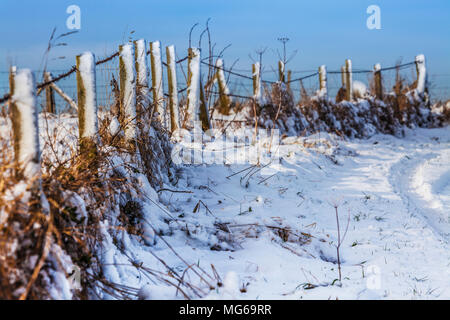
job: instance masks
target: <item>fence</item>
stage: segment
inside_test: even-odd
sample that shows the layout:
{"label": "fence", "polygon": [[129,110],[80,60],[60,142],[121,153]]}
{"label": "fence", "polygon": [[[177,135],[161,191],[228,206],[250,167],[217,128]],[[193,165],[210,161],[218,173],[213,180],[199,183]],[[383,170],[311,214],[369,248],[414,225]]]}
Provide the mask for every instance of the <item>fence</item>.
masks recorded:
{"label": "fence", "polygon": [[[35,84],[32,72],[12,67],[8,73],[8,86],[4,85],[0,87],[9,91],[0,97],[0,105],[9,102],[13,116],[13,127],[17,161],[26,164],[20,146],[32,145],[35,137],[26,134],[19,128],[37,123],[38,105],[50,113],[62,112],[61,104],[77,112],[79,120],[80,147],[90,154],[95,153],[98,135],[97,113],[99,108],[108,109],[117,98],[111,88],[116,82],[119,89],[119,112],[126,139],[131,147],[135,144],[139,113],[136,108],[153,106],[153,111],[165,127],[172,132],[181,127],[191,127],[194,121],[200,120],[204,129],[211,128],[209,106],[218,106],[218,111],[222,114],[229,114],[232,99],[242,99],[262,103],[264,87],[281,82],[299,97],[306,89],[311,94],[324,98],[335,95],[340,88],[345,88],[345,100],[353,100],[361,88],[354,87],[357,79],[361,82],[372,79],[371,85],[377,98],[382,99],[384,94],[384,88],[393,86],[401,71],[409,71],[411,79],[417,78],[416,88],[420,95],[426,90],[427,80],[424,55],[418,55],[414,61],[390,67],[382,67],[377,63],[373,69],[364,70],[353,68],[351,60],[347,60],[340,70],[327,70],[325,65],[320,66],[317,71],[296,71],[286,70],[283,62],[278,62],[278,70],[272,73],[273,78],[269,81],[267,74],[259,63],[253,63],[251,72],[224,67],[223,59],[217,58],[215,64],[210,63],[210,57],[202,58],[200,49],[190,48],[185,57],[177,60],[174,46],[166,47],[166,59],[164,63],[160,42],[153,42],[148,46],[144,39],[120,46],[118,51],[98,61],[92,53],[85,53],[76,57],[76,64],[69,70],[51,73],[44,70],[39,71],[42,75],[42,81]],[[27,154],[26,158],[39,159],[38,148],[34,148],[32,154]],[[202,66],[207,67],[210,78],[205,79],[200,71]],[[23,112],[31,113],[35,121],[28,123],[31,117]],[[150,56],[150,69],[147,64],[147,56]],[[396,77],[385,76],[390,73],[395,73]],[[151,84],[148,76],[151,73]],[[32,132],[38,130],[37,126]]]}
{"label": "fence", "polygon": [[[218,67],[205,62],[209,57],[201,59],[201,65],[207,68],[222,69],[228,90],[227,95],[242,99],[250,99],[260,94],[262,89],[255,95],[254,78],[254,70],[236,70],[232,68]],[[97,77],[97,101],[100,108],[108,108],[115,100],[111,90],[111,79],[119,80],[118,51],[105,59],[97,61],[96,73]],[[67,71],[59,70],[51,70],[52,81],[59,89],[53,99],[58,112],[68,110],[74,107],[77,95],[77,87],[75,73],[75,66]],[[287,70],[283,77],[285,82],[291,89],[296,99],[301,97],[302,86],[309,95],[315,95],[320,88],[319,74],[318,70]],[[401,76],[411,82],[416,78],[415,62],[380,69],[383,87],[390,89],[395,85],[397,71]],[[177,85],[180,101],[186,100],[188,66],[182,64],[188,61],[186,57],[175,62],[175,70],[170,70]],[[343,86],[345,70],[327,70],[326,77],[327,96],[335,97],[339,89]],[[376,74],[374,70],[353,68],[351,75],[353,79],[370,86],[372,79]],[[259,66],[259,82],[263,85],[271,85],[280,79],[279,70],[264,70]],[[6,102],[9,97],[9,71],[3,70],[0,74],[0,103]],[[169,100],[170,95],[173,101],[174,93],[170,94],[169,79],[169,69],[166,62],[161,61],[162,66],[167,68],[166,72],[161,68],[162,73],[160,89],[162,89],[164,98]],[[436,99],[447,99],[449,87],[441,84],[429,86],[430,96]],[[44,90],[39,86],[37,99],[38,106],[46,107],[48,103],[47,93],[56,89]],[[220,98],[220,88],[215,89],[211,86],[205,89],[208,96],[212,95],[214,99],[207,101],[213,104]],[[450,77],[450,74],[429,75],[430,83],[441,82]],[[46,70],[34,70],[34,74],[40,74],[43,80],[40,84],[45,88],[49,81],[44,78]],[[151,55],[151,50],[147,50],[147,55]],[[153,100],[155,99],[154,90],[152,90]],[[202,82],[207,85],[207,80]],[[168,106],[173,105],[168,101]],[[60,96],[63,91],[64,97]],[[160,51],[160,61],[162,56]],[[154,87],[153,82],[150,87]]]}

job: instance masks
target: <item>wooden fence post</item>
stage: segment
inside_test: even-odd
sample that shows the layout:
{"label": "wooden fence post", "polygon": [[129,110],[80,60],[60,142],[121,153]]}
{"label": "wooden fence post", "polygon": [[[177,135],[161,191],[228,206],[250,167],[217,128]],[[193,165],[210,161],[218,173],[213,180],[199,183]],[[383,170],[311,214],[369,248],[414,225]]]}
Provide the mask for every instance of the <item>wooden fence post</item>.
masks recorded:
{"label": "wooden fence post", "polygon": [[136,104],[137,120],[138,124],[142,126],[144,125],[143,116],[148,107],[149,91],[148,70],[147,63],[147,57],[146,42],[143,38],[138,40],[134,41],[135,51],[135,57],[136,80]]}
{"label": "wooden fence post", "polygon": [[208,107],[203,86],[200,78],[200,99],[199,112],[198,119],[200,120],[203,132],[208,130],[212,128],[210,123]]}
{"label": "wooden fence post", "polygon": [[382,84],[381,65],[379,64],[375,64],[374,67],[374,81],[375,91],[375,95],[377,99],[382,100],[383,98],[383,88]]}
{"label": "wooden fence post", "polygon": [[[10,96],[12,96],[14,91],[14,77],[16,73],[17,69],[16,66],[10,66],[9,73],[9,80]],[[8,111],[11,119],[14,119],[16,116],[12,107],[11,108],[12,101],[10,98]],[[15,149],[15,144],[14,147]]]}
{"label": "wooden fence post", "polygon": [[219,99],[220,105],[219,112],[224,115],[229,115],[230,111],[231,98],[229,97],[230,92],[225,79],[223,68],[223,63],[222,59],[218,58],[216,61],[216,78],[218,83],[219,95]]}
{"label": "wooden fence post", "polygon": [[257,62],[253,64],[252,63],[252,68],[253,88],[253,97],[257,104],[260,105],[261,101],[262,92],[261,91],[261,83],[260,68],[260,64],[261,63]]}
{"label": "wooden fence post", "polygon": [[283,61],[279,60],[278,65],[279,77],[279,81],[283,83],[285,83],[285,66]]}
{"label": "wooden fence post", "polygon": [[346,85],[346,97],[347,101],[352,101],[353,99],[353,90],[352,71],[352,61],[349,59],[346,60],[345,68],[346,80],[345,79]]}
{"label": "wooden fence post", "polygon": [[99,140],[98,131],[98,113],[96,91],[96,67],[94,54],[90,52],[86,52],[76,57],[76,63],[77,71],[76,75],[77,85],[78,107],[79,131],[79,141],[81,154],[89,160],[93,161],[97,154],[97,145]]}
{"label": "wooden fence post", "polygon": [[[48,86],[45,88],[46,104],[46,112],[51,113],[56,113],[55,106],[55,100],[54,91],[52,87],[53,86]],[[49,72],[45,72],[44,77],[44,81],[51,81],[52,79],[51,75]]]}
{"label": "wooden fence post", "polygon": [[169,101],[170,125],[170,130],[172,133],[178,129],[180,125],[179,121],[178,98],[177,80],[176,71],[176,62],[175,47],[172,45],[166,47],[167,71],[169,98],[168,103]]}
{"label": "wooden fence post", "polygon": [[200,53],[199,49],[195,48],[188,48],[188,64],[187,95],[187,99],[186,122],[189,126],[193,126],[195,121],[199,120],[198,116],[199,112],[199,104],[200,82]]}
{"label": "wooden fence post", "polygon": [[40,188],[40,180],[35,178],[40,176],[40,155],[39,138],[38,115],[36,100],[36,86],[33,74],[30,69],[21,69],[10,73],[11,95],[11,110],[15,158],[19,171],[24,178],[33,179],[32,189],[36,191]]}
{"label": "wooden fence post", "polygon": [[326,99],[327,97],[327,74],[326,67],[327,66],[323,65],[319,67],[319,97]]}
{"label": "wooden fence post", "polygon": [[166,124],[167,117],[164,106],[163,80],[161,55],[160,42],[156,41],[150,43],[151,66],[152,82],[153,102],[156,112],[158,112],[160,121],[167,127],[167,122]]}
{"label": "wooden fence post", "polygon": [[287,80],[286,84],[288,89],[290,89],[290,84],[292,76],[292,71],[290,70],[288,70],[287,75]]}
{"label": "wooden fence post", "polygon": [[119,66],[120,88],[120,118],[124,131],[126,141],[130,143],[130,146],[134,151],[135,147],[135,143],[137,139],[136,118],[136,75],[134,59],[134,47],[130,44],[127,44],[119,46]]}
{"label": "wooden fence post", "polygon": [[346,74],[345,70],[346,70],[345,66],[341,66],[341,76],[342,88],[346,89]]}
{"label": "wooden fence post", "polygon": [[419,94],[423,94],[425,91],[427,87],[427,77],[425,60],[425,56],[422,54],[415,57],[416,68],[417,74],[417,90]]}

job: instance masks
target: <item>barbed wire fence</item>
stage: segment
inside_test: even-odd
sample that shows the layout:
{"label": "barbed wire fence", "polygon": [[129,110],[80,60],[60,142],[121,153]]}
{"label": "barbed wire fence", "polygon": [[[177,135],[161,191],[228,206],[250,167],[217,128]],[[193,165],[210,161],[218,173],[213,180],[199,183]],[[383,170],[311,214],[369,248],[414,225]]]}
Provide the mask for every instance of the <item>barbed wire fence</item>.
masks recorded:
{"label": "barbed wire fence", "polygon": [[[114,102],[114,96],[111,89],[111,81],[119,78],[119,68],[116,60],[119,56],[119,51],[114,53],[96,62],[96,71],[97,101],[100,107],[107,108]],[[45,103],[45,95],[41,94],[44,89],[55,83],[71,100],[76,101],[77,91],[76,76],[76,65],[67,70],[32,70],[36,74],[42,74],[49,71],[53,79],[37,83],[38,97],[38,105],[42,107]],[[225,73],[227,85],[230,89],[228,96],[240,99],[254,99],[254,76],[251,70],[227,68],[222,66],[221,70]],[[318,71],[310,70],[288,70],[288,79],[283,81],[292,91],[296,99],[300,99],[302,88],[306,90],[309,95],[313,95],[319,90]],[[388,91],[392,89],[396,82],[399,75],[407,82],[412,83],[416,75],[414,68],[416,61],[405,63],[379,69],[382,74],[383,85]],[[445,80],[450,78],[450,74],[432,74],[428,77],[431,84],[429,89],[431,97],[435,100],[447,100],[450,96],[450,86],[444,84]],[[178,92],[183,102],[186,98],[186,93],[188,86],[188,67],[182,64],[188,60],[188,56],[176,59],[176,65]],[[340,88],[344,86],[343,76],[346,72],[342,70],[327,70],[327,88],[329,97],[334,97]],[[373,79],[374,70],[356,68],[351,71],[353,81],[361,82],[369,88]],[[4,104],[10,97],[8,76],[11,70],[0,70],[0,104]],[[281,80],[277,75],[277,70],[260,70],[261,84],[269,86]],[[58,93],[55,97],[55,103],[58,112],[70,110],[71,104]],[[206,90],[215,97],[211,104],[215,104],[220,95],[219,91],[211,87]],[[210,57],[201,59],[201,65],[218,70],[217,66],[206,62]],[[163,80],[164,94],[168,98],[168,82]],[[161,63],[167,68],[166,62]],[[152,54],[149,49],[147,55]]]}

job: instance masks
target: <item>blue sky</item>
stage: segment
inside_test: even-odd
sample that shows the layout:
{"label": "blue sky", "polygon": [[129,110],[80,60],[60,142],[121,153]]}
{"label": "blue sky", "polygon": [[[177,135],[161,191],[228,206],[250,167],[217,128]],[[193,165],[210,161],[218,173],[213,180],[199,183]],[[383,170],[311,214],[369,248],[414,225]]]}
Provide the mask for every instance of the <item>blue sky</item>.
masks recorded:
{"label": "blue sky", "polygon": [[[231,44],[225,55],[225,59],[229,64],[239,57],[237,68],[250,69],[251,59],[247,56],[259,47],[270,47],[264,58],[266,63],[275,65],[277,55],[274,49],[281,48],[277,38],[281,36],[289,36],[288,50],[299,49],[298,53],[290,64],[290,68],[297,70],[316,70],[319,65],[325,64],[331,69],[338,69],[346,58],[352,58],[354,67],[368,69],[378,62],[385,66],[392,65],[402,56],[404,62],[411,61],[416,54],[422,53],[426,55],[430,73],[450,73],[450,0],[398,0],[394,1],[376,0],[318,0],[314,1],[288,0],[269,1],[263,0],[108,0],[69,0],[0,0],[0,70],[4,70],[12,63],[25,67],[39,68],[51,30],[56,26],[58,33],[68,32],[65,25],[67,17],[66,8],[73,3],[81,7],[81,30],[67,39],[68,46],[55,49],[52,53],[52,57],[66,56],[64,60],[50,60],[49,68],[64,68],[74,64],[76,54],[89,50],[100,56],[113,52],[121,42],[126,42],[130,31],[135,30],[133,38],[144,38],[150,41],[160,40],[163,45],[176,44],[179,56],[184,56],[183,51],[188,47],[188,33],[191,26],[198,21],[203,26],[207,18],[211,18],[211,31],[218,48]],[[371,3],[381,7],[382,30],[368,30],[366,26],[367,8]],[[202,27],[198,27],[194,33],[195,44]]]}

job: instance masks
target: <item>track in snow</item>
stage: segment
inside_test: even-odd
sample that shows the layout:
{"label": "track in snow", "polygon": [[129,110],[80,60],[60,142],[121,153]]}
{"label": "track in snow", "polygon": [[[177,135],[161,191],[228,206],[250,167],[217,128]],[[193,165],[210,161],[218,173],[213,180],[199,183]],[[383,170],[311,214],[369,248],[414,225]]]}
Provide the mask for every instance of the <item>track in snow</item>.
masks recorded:
{"label": "track in snow", "polygon": [[392,166],[390,179],[395,191],[399,194],[406,204],[411,213],[417,213],[423,217],[432,228],[446,239],[450,239],[450,195],[449,191],[450,185],[450,149],[442,149],[438,150],[431,148],[404,157],[394,165]]}

